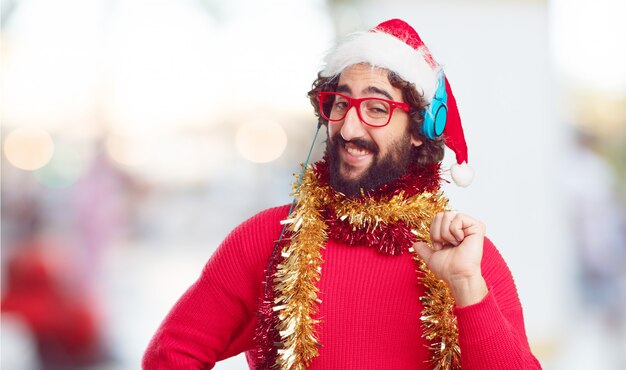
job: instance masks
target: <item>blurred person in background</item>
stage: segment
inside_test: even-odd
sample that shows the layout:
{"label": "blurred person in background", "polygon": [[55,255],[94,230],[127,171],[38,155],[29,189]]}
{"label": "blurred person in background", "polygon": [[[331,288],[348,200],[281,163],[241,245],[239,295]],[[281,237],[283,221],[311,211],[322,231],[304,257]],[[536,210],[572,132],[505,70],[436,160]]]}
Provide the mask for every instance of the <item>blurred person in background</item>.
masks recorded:
{"label": "blurred person in background", "polygon": [[8,314],[12,320],[19,320],[30,333],[38,358],[39,365],[42,370],[81,369],[105,362],[106,358],[102,338],[101,328],[95,311],[80,279],[72,258],[64,253],[66,249],[58,245],[35,230],[30,236],[3,252],[7,271],[1,304],[2,315]]}
{"label": "blurred person in background", "polygon": [[608,343],[616,344],[616,349],[611,352],[617,355],[620,368],[626,367],[626,355],[622,349],[626,343],[624,335],[626,326],[626,221],[623,208],[617,195],[615,174],[609,163],[599,154],[600,139],[592,133],[581,129],[575,133],[575,144],[571,158],[567,185],[569,192],[569,213],[577,255],[579,279],[579,298],[584,309],[584,316],[592,322],[598,322]]}
{"label": "blurred person in background", "polygon": [[103,256],[106,250],[114,245],[133,228],[131,215],[134,209],[134,203],[137,198],[137,189],[136,182],[126,173],[114,165],[106,154],[103,141],[99,140],[96,144],[94,155],[86,171],[76,183],[70,200],[73,229],[82,254],[82,267],[81,276],[95,284],[102,270]]}
{"label": "blurred person in background", "polygon": [[293,205],[267,209],[243,223],[226,238],[208,262],[196,283],[182,296],[160,326],[143,356],[144,369],[212,368],[216,362],[245,351],[251,369],[418,369],[537,369],[541,367],[529,349],[520,301],[509,269],[491,241],[485,237],[485,226],[470,216],[449,211],[447,199],[440,189],[444,144],[456,153],[456,163],[452,168],[452,178],[457,185],[468,186],[473,174],[467,163],[467,149],[457,105],[446,76],[414,29],[403,21],[396,19],[381,23],[373,30],[350,35],[329,53],[309,95],[320,123],[328,132],[324,159],[306,167],[295,185],[296,199]]}
{"label": "blurred person in background", "polygon": [[[14,182],[2,188],[2,264],[3,280],[1,305],[3,326],[8,323],[15,330],[3,331],[3,341],[21,341],[23,347],[31,346],[35,364],[25,368],[46,370],[65,369],[83,369],[112,365],[114,361],[106,336],[98,293],[102,252],[120,231],[126,220],[123,206],[128,204],[123,196],[129,186],[125,175],[110,165],[99,152],[90,163],[89,171],[70,187],[72,191],[53,192],[39,184],[31,176],[7,176],[5,180]],[[17,346],[3,347],[3,357],[13,357],[2,364],[9,366],[23,366],[30,360],[23,360],[23,353],[9,353]],[[67,215],[72,222],[64,222]]]}

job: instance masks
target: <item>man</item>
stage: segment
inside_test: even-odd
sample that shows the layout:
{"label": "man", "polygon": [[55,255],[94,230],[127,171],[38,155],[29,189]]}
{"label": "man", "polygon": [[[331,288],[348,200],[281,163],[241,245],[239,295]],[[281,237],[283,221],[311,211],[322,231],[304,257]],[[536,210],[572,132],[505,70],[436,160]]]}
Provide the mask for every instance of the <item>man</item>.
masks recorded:
{"label": "man", "polygon": [[472,179],[467,167],[467,154],[456,103],[441,67],[436,63],[415,31],[402,20],[389,20],[373,30],[351,36],[331,51],[309,95],[321,123],[327,127],[328,138],[325,158],[303,172],[296,186],[296,200],[292,207],[278,207],[261,212],[235,229],[224,241],[204,268],[201,277],[180,299],[153,338],[144,357],[144,369],[211,368],[215,362],[245,351],[251,368],[262,369],[478,369],[537,369],[541,367],[530,351],[525,333],[521,306],[509,270],[491,242],[485,238],[485,225],[468,216],[447,211],[446,199],[439,189],[443,142],[455,151],[458,163],[452,168],[453,181],[464,186]]}

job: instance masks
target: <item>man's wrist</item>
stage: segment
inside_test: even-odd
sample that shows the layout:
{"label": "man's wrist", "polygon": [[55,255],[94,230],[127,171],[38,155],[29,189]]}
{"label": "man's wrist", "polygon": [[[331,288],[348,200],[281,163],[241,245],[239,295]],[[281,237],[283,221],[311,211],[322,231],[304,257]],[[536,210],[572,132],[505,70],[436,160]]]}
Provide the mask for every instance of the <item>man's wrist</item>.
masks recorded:
{"label": "man's wrist", "polygon": [[453,280],[448,284],[453,297],[455,300],[456,306],[461,307],[468,306],[479,302],[488,294],[488,289],[484,278],[480,274],[475,276]]}

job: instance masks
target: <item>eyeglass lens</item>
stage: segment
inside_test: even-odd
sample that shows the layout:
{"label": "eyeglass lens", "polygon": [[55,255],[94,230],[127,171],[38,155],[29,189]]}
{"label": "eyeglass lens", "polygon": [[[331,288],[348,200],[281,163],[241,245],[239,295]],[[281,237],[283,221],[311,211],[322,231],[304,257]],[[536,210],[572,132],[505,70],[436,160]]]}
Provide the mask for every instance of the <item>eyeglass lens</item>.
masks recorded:
{"label": "eyeglass lens", "polygon": [[[367,124],[375,126],[382,126],[388,123],[390,116],[391,108],[389,103],[375,98],[371,98],[362,100],[357,108],[359,111],[361,119],[365,121]],[[322,111],[324,118],[334,121],[340,120],[344,118],[351,107],[351,101],[340,95],[331,93],[331,94],[326,95],[322,104]]]}

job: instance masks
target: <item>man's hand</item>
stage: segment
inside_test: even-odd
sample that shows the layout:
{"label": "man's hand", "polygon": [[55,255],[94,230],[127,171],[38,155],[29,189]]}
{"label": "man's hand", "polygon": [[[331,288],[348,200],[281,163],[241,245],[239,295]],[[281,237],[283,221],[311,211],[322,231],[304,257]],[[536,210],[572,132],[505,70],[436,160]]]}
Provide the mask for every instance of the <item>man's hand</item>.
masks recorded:
{"label": "man's hand", "polygon": [[485,297],[488,291],[481,273],[481,262],[483,250],[483,244],[485,233],[485,225],[469,216],[453,212],[442,212],[435,215],[432,221],[430,235],[434,249],[431,249],[425,242],[418,242],[413,245],[416,251],[424,260],[431,271],[440,279],[447,283],[455,300],[457,306],[465,306],[477,303]]}

